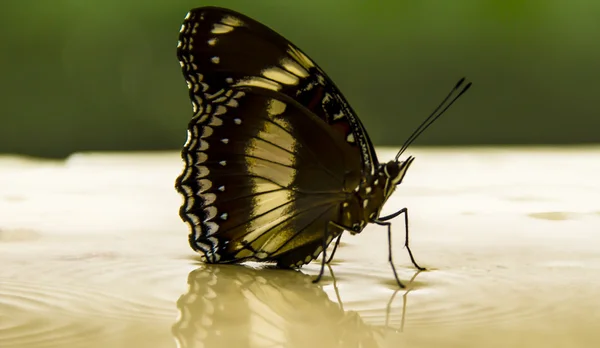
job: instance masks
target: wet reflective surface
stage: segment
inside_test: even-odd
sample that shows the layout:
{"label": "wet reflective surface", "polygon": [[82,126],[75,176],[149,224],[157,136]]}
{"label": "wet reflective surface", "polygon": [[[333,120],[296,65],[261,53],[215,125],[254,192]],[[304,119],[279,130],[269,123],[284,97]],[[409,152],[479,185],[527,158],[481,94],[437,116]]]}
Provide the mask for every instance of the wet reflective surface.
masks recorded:
{"label": "wet reflective surface", "polygon": [[[403,247],[402,221],[394,221],[394,255],[400,276],[409,287],[398,291],[386,259],[387,242],[384,228],[369,225],[360,236],[344,236],[335,260],[319,285],[310,283],[320,266],[313,262],[299,272],[225,265],[202,265],[187,244],[187,229],[176,214],[181,201],[172,184],[182,166],[176,153],[119,155],[107,154],[78,154],[61,163],[9,157],[0,158],[0,264],[0,347],[399,347],[596,347],[600,341],[597,328],[600,321],[600,182],[600,149],[510,150],[414,150],[417,160],[383,212],[409,206],[412,249],[418,262],[430,270],[418,273],[412,267]],[[381,158],[392,156],[384,151]]]}

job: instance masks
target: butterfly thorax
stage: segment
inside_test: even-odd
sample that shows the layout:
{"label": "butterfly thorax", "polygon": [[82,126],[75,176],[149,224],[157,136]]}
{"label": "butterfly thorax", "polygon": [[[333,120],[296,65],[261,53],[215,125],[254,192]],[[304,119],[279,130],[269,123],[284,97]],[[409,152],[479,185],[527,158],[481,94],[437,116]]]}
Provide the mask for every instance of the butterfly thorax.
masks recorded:
{"label": "butterfly thorax", "polygon": [[351,234],[356,234],[361,232],[367,224],[375,221],[379,216],[384,204],[394,191],[396,186],[400,184],[408,168],[414,159],[414,157],[410,157],[405,161],[391,161],[387,163],[379,165],[374,174],[364,178],[356,188],[353,193],[348,195],[348,198],[342,205],[341,225],[347,228]]}

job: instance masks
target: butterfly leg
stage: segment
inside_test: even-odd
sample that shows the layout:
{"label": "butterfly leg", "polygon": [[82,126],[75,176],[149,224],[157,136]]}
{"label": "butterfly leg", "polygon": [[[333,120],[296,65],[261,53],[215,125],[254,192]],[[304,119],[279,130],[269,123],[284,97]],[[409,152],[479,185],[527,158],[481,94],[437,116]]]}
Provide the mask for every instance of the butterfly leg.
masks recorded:
{"label": "butterfly leg", "polygon": [[328,260],[326,255],[327,246],[327,242],[329,238],[330,231],[329,230],[331,226],[344,230],[349,230],[349,228],[338,224],[332,221],[329,221],[326,226],[322,241],[323,256],[321,262],[321,266],[319,274],[313,281],[313,283],[318,283],[321,278],[324,272],[325,263],[329,263],[332,259],[341,238],[341,233],[337,240],[333,250],[332,255]]}
{"label": "butterfly leg", "polygon": [[328,265],[331,262],[334,256],[341,239],[342,234],[341,233],[338,237],[334,246],[334,248],[331,255],[327,261],[326,262]]}
{"label": "butterfly leg", "polygon": [[318,275],[312,282],[315,283],[319,282],[324,272],[324,268],[326,261],[327,257],[326,255],[327,245],[327,241],[329,233],[329,222],[328,222],[325,227],[325,232],[322,239],[322,249],[323,255],[321,260],[321,264],[320,271]]}
{"label": "butterfly leg", "polygon": [[397,274],[393,260],[392,254],[392,250],[391,229],[391,223],[389,222],[375,221],[378,225],[386,226],[388,230],[388,260],[390,264],[394,274],[394,276],[400,288],[405,288],[405,287],[400,280]]}
{"label": "butterfly leg", "polygon": [[[405,226],[405,246],[407,250],[412,263],[417,269],[422,271],[427,269],[418,265],[416,262],[409,245],[409,241],[408,218],[408,208],[403,208],[397,212],[384,217],[382,217],[375,221],[374,222],[380,225],[388,225],[388,234],[389,238],[387,239],[391,242],[391,223],[381,223],[393,219],[399,215],[404,214]],[[391,243],[390,245],[390,251],[391,249]]]}

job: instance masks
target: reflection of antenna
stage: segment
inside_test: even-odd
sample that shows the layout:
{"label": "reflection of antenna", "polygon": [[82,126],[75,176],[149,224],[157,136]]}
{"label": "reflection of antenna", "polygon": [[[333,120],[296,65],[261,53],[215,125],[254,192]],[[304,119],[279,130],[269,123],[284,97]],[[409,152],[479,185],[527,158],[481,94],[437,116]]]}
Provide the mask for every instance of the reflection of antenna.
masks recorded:
{"label": "reflection of antenna", "polygon": [[[408,283],[407,289],[403,295],[403,307],[401,319],[401,325],[400,332],[403,332],[404,328],[406,308],[407,306],[407,297],[408,293],[414,289],[414,286],[410,286],[418,275],[423,271],[418,269]],[[385,326],[389,328],[389,319],[391,310],[391,306],[396,295],[400,289],[396,289],[388,302],[386,309],[386,319]]]}
{"label": "reflection of antenna", "polygon": [[[403,332],[404,328],[405,318],[407,303],[407,297],[408,293],[414,289],[414,286],[411,286],[416,278],[423,270],[417,270],[411,278],[407,284],[405,293],[403,295],[403,306],[401,320],[401,325],[400,332]],[[333,270],[331,266],[327,263],[332,279],[332,283],[337,300],[339,306],[341,310],[345,312],[345,311],[337,285],[337,281]],[[390,327],[389,323],[392,304],[396,296],[400,289],[396,289],[388,301],[386,308],[386,314],[385,327],[389,328]]]}

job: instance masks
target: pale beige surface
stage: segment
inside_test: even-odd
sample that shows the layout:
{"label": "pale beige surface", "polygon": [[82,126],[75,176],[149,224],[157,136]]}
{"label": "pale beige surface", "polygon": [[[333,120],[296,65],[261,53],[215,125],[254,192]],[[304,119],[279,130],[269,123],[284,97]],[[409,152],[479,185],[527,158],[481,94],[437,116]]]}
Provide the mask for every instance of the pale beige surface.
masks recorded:
{"label": "pale beige surface", "polygon": [[[569,149],[547,149],[411,150],[417,157],[400,189],[393,196],[383,212],[406,206],[410,208],[412,247],[418,261],[433,270],[418,274],[407,292],[399,291],[388,306],[396,287],[386,260],[385,229],[371,225],[359,236],[345,236],[333,267],[343,308],[339,306],[330,274],[318,286],[310,283],[319,266],[314,262],[299,272],[274,270],[257,270],[236,266],[201,266],[187,243],[187,228],[176,215],[181,201],[172,185],[182,166],[177,153],[139,154],[76,154],[64,162],[42,161],[0,156],[0,347],[176,347],[176,342],[185,347],[355,347],[361,342],[363,347],[600,347],[600,148],[577,148]],[[415,274],[403,248],[402,220],[394,221],[394,253],[401,277],[407,281]],[[381,158],[391,158],[392,152],[382,151]]]}

